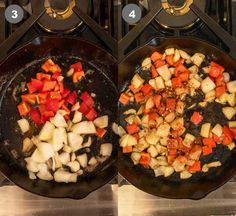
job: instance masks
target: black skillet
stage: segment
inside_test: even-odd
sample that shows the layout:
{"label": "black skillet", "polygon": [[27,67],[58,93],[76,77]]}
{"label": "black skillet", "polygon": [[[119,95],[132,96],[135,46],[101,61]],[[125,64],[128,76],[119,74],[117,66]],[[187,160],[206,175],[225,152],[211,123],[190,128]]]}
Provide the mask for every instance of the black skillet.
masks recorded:
{"label": "black skillet", "polygon": [[[114,147],[113,152],[111,157],[94,171],[79,178],[77,183],[64,184],[39,180],[30,180],[26,171],[23,158],[21,151],[23,138],[19,130],[16,125],[16,121],[20,118],[16,107],[19,101],[19,95],[16,94],[16,100],[14,99],[13,94],[14,89],[19,86],[21,82],[30,81],[31,77],[40,71],[41,64],[50,56],[64,70],[68,70],[70,64],[75,62],[80,59],[86,70],[90,70],[86,76],[74,89],[86,90],[96,94],[96,101],[101,105],[101,114],[108,114],[110,117],[110,123],[115,120],[117,111],[116,101],[117,99],[116,78],[116,60],[104,50],[84,40],[67,37],[38,37],[15,51],[0,64],[0,126],[1,139],[0,154],[0,170],[6,177],[17,185],[26,190],[43,196],[61,198],[70,198],[79,199],[83,198],[93,191],[106,184],[117,174],[116,161],[117,152],[116,147],[116,138],[110,132],[103,141],[92,143],[94,151],[98,151],[101,142],[105,142],[112,141]],[[67,86],[71,84],[66,81]]]}
{"label": "black skillet", "polygon": [[[204,157],[202,162],[206,163],[213,161],[219,160],[224,164],[220,167],[210,169],[208,173],[194,174],[193,177],[187,180],[180,180],[178,174],[175,174],[167,178],[161,177],[156,178],[151,170],[144,169],[140,166],[134,166],[128,154],[124,155],[119,149],[118,154],[118,169],[121,175],[129,182],[141,190],[154,195],[167,198],[177,198],[200,199],[206,196],[207,194],[221,186],[231,179],[236,173],[236,150],[230,151],[222,145],[218,145],[211,157]],[[225,67],[225,68],[230,74],[232,80],[236,80],[236,61],[226,53],[213,45],[197,39],[185,38],[154,38],[147,44],[137,49],[128,55],[121,63],[118,68],[119,74],[119,79],[118,81],[120,90],[123,91],[134,74],[134,71],[139,70],[142,60],[156,50],[163,52],[166,48],[171,47],[182,49],[192,54],[196,52],[204,53],[207,56],[206,65],[207,61],[214,60]],[[217,123],[225,124],[224,118],[219,111],[220,107],[216,105],[207,108],[204,112],[205,121]],[[121,114],[120,122],[124,125],[124,120]],[[120,106],[119,111],[120,113],[124,107]],[[189,128],[190,132],[193,129]]]}

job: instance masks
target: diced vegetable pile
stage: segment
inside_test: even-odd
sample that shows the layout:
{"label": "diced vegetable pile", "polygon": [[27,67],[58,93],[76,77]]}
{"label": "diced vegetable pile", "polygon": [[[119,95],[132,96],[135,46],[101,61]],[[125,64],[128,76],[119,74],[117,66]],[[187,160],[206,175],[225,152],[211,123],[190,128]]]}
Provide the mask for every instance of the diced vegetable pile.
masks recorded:
{"label": "diced vegetable pile", "polygon": [[[72,91],[64,86],[64,78],[61,68],[49,58],[42,66],[43,72],[37,73],[35,78],[33,78],[27,83],[28,93],[21,96],[22,101],[18,106],[18,110],[22,119],[18,120],[18,124],[24,136],[23,145],[23,152],[25,155],[26,167],[29,173],[31,179],[54,180],[57,182],[76,182],[78,176],[86,172],[90,172],[111,155],[112,151],[112,143],[104,143],[99,145],[100,151],[91,153],[91,146],[94,140],[105,138],[109,124],[109,119],[108,115],[99,116],[95,106],[95,94],[84,91],[78,95],[76,91]],[[71,65],[69,70],[67,76],[72,78],[73,84],[79,82],[85,75],[81,61]],[[29,136],[31,129],[36,127],[41,132]]]}
{"label": "diced vegetable pile", "polygon": [[[221,161],[212,161],[209,163],[202,163],[200,159],[214,153],[214,149],[219,145],[226,145],[230,151],[235,147],[234,141],[236,138],[236,123],[235,118],[236,110],[235,106],[236,102],[236,80],[231,82],[229,73],[225,71],[224,67],[212,61],[206,65],[205,55],[201,53],[196,53],[192,56],[183,50],[172,48],[167,48],[164,53],[156,52],[142,61],[141,70],[135,73],[128,88],[121,94],[119,99],[120,105],[124,110],[125,128],[114,124],[113,129],[120,137],[120,146],[125,154],[129,153],[132,160],[135,165],[139,164],[146,168],[153,170],[156,176],[163,176],[168,177],[175,172],[179,172],[181,180],[189,178],[196,172],[207,172],[209,168],[221,166]],[[228,124],[224,125],[218,124],[215,125],[204,120],[204,109],[212,103],[217,103],[222,105],[222,111]],[[186,103],[186,97],[193,97],[199,95],[203,95],[203,100],[187,108]],[[194,127],[199,128],[199,132],[197,136],[192,134],[186,130],[186,122]],[[185,113],[187,109],[193,110],[190,119],[186,119]],[[137,108],[130,108],[130,105]],[[198,112],[195,108],[198,107]]]}

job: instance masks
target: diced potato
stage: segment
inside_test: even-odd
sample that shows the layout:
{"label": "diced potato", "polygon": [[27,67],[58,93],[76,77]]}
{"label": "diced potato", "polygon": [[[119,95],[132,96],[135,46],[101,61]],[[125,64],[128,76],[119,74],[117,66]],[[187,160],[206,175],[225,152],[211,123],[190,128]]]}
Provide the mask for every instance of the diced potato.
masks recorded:
{"label": "diced potato", "polygon": [[207,103],[208,102],[199,102],[199,106],[204,107],[206,107]]}
{"label": "diced potato", "polygon": [[167,145],[168,140],[165,138],[160,138],[160,144],[164,146],[168,146]]}
{"label": "diced potato", "polygon": [[213,133],[219,137],[221,137],[223,131],[222,130],[222,126],[220,124],[216,124],[214,128],[212,129],[212,133]]}
{"label": "diced potato", "polygon": [[201,83],[197,80],[195,78],[191,78],[193,79],[190,79],[189,84],[189,86],[195,88],[193,89],[198,89],[201,85]]}
{"label": "diced potato", "polygon": [[171,123],[175,118],[175,112],[173,112],[169,113],[169,114],[165,116],[165,120],[167,123]]}
{"label": "diced potato", "polygon": [[168,67],[167,63],[166,65],[164,65],[158,68],[157,69],[158,74],[166,81],[170,80],[171,76],[171,73],[168,68]]}
{"label": "diced potato", "polygon": [[154,169],[158,168],[159,164],[158,166],[158,162],[155,158],[151,157],[149,164],[149,166],[153,169]]}
{"label": "diced potato", "polygon": [[[125,115],[136,114],[136,110],[134,109],[128,109],[130,110],[126,110],[123,114]],[[94,121],[95,127],[96,125]]]}
{"label": "diced potato", "polygon": [[184,59],[190,59],[191,57],[188,53],[182,50],[179,50],[180,56]]}
{"label": "diced potato", "polygon": [[158,152],[156,148],[152,145],[148,148],[147,152],[152,156],[150,157],[156,157],[158,154]]}
{"label": "diced potato", "polygon": [[230,81],[230,76],[228,72],[224,72],[223,75],[225,84],[226,83]]}
{"label": "diced potato", "polygon": [[144,82],[144,80],[139,76],[140,75],[136,73],[133,78],[132,77],[131,83],[134,87],[135,88],[139,88]]}
{"label": "diced potato", "polygon": [[174,75],[175,67],[169,67],[169,71],[170,71],[172,75]]}
{"label": "diced potato", "polygon": [[163,146],[158,144],[158,145],[155,146],[157,150],[158,154],[165,155],[166,155],[167,151],[167,148]]}
{"label": "diced potato", "polygon": [[208,138],[210,133],[211,125],[210,123],[206,123],[202,125],[200,135],[205,138]]}
{"label": "diced potato", "polygon": [[185,146],[190,148],[192,143],[194,142],[195,138],[195,136],[191,135],[193,134],[187,133],[185,136],[184,140],[183,141],[183,145],[185,145]]}
{"label": "diced potato", "polygon": [[145,58],[142,63],[142,68],[143,70],[147,70],[151,68],[152,64],[151,62],[151,58],[147,57],[149,58]]}
{"label": "diced potato", "polygon": [[158,166],[168,166],[168,164],[166,156],[160,156],[156,158]]}
{"label": "diced potato", "polygon": [[168,55],[174,55],[175,53],[175,49],[173,48],[168,48],[165,50],[165,54]]}
{"label": "diced potato", "polygon": [[236,93],[230,93],[232,94],[227,94],[227,95],[226,99],[230,106],[235,106],[236,102]]}
{"label": "diced potato", "polygon": [[199,70],[197,66],[195,65],[192,66],[187,69],[192,73],[193,73],[193,75],[197,73],[198,73]]}
{"label": "diced potato", "polygon": [[209,163],[206,165],[210,168],[214,167],[218,167],[222,165],[220,161],[216,161]]}
{"label": "diced potato", "polygon": [[212,90],[208,92],[205,94],[205,101],[210,102],[214,101],[215,97],[215,90]]}
{"label": "diced potato", "polygon": [[150,146],[143,137],[142,139],[141,137],[141,140],[140,138],[138,142],[136,146],[135,144],[135,148],[136,148],[138,152],[142,152],[143,151]]}
{"label": "diced potato", "polygon": [[234,116],[236,113],[236,109],[232,107],[224,107],[223,106],[222,111],[228,120],[231,120]]}
{"label": "diced potato", "polygon": [[132,146],[136,145],[137,144],[137,140],[131,135],[130,134],[127,134],[123,135],[119,141],[121,147]]}
{"label": "diced potato", "polygon": [[167,123],[163,123],[158,127],[157,131],[157,135],[160,137],[167,137],[169,134],[170,129],[170,125]]}
{"label": "diced potato", "polygon": [[159,76],[155,78],[157,90],[159,90],[165,88],[164,80],[163,80],[161,76]]}
{"label": "diced potato", "polygon": [[180,172],[184,170],[185,170],[185,166],[187,161],[187,158],[183,156],[178,156],[174,161],[172,164],[173,167],[176,172]]}
{"label": "diced potato", "polygon": [[201,88],[204,93],[207,93],[215,89],[216,86],[214,82],[208,77],[206,77],[201,83]]}
{"label": "diced potato", "polygon": [[141,154],[138,152],[132,152],[131,157],[132,160],[135,165],[139,163],[139,161],[141,158]]}
{"label": "diced potato", "polygon": [[149,83],[154,90],[157,90],[156,81],[155,79],[151,79],[150,78]]}
{"label": "diced potato", "polygon": [[179,50],[177,49],[176,48],[173,60],[175,62],[179,61],[180,57],[181,57],[180,54]]}
{"label": "diced potato", "polygon": [[157,135],[155,131],[151,131],[153,132],[148,133],[146,137],[145,138],[147,142],[151,145],[156,145],[159,140],[159,136]]}
{"label": "diced potato", "polygon": [[235,148],[235,143],[233,142],[228,145],[226,146],[230,149],[228,150],[231,150]]}
{"label": "diced potato", "polygon": [[180,179],[187,179],[191,177],[193,175],[191,173],[185,170],[181,172],[180,175]]}
{"label": "diced potato", "polygon": [[176,104],[176,112],[180,114],[183,114],[184,110],[184,102],[179,100],[178,100]]}
{"label": "diced potato", "polygon": [[230,93],[236,93],[236,80],[232,81],[231,81],[227,83],[227,88]]}
{"label": "diced potato", "polygon": [[154,173],[156,177],[164,175],[163,171],[162,171],[161,167],[156,167],[158,168],[154,169]]}
{"label": "diced potato", "polygon": [[217,102],[221,104],[226,104],[228,95],[228,93],[223,93],[220,97],[215,100]]}
{"label": "diced potato", "polygon": [[146,110],[151,109],[155,106],[155,105],[153,97],[149,97],[147,101],[146,100],[145,109],[148,109]]}
{"label": "diced potato", "polygon": [[210,69],[210,67],[208,66],[204,67],[202,69],[207,75],[209,73]]}
{"label": "diced potato", "polygon": [[161,170],[164,174],[164,177],[167,177],[174,173],[174,168],[170,166],[161,166]]}
{"label": "diced potato", "polygon": [[191,60],[195,65],[200,66],[203,61],[205,57],[205,55],[201,53],[195,53],[191,58]]}
{"label": "diced potato", "polygon": [[165,82],[165,86],[170,87],[172,87],[172,81],[170,80],[166,81]]}
{"label": "diced potato", "polygon": [[184,127],[184,119],[182,118],[178,118],[176,119],[170,124],[173,130],[178,130],[180,128]]}
{"label": "diced potato", "polygon": [[236,127],[236,121],[229,121],[228,124],[230,128],[232,127]]}

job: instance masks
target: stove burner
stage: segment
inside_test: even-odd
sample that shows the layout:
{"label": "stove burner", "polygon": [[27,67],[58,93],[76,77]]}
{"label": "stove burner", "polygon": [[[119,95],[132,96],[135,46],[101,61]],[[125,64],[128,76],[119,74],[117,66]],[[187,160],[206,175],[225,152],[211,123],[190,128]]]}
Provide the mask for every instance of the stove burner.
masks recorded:
{"label": "stove burner", "polygon": [[33,12],[36,8],[41,7],[45,7],[46,9],[46,13],[39,19],[38,23],[45,31],[50,32],[58,32],[69,33],[73,31],[82,25],[83,22],[73,13],[73,9],[77,2],[83,12],[90,14],[91,12],[91,5],[89,0],[44,0],[44,4],[40,3],[42,1],[32,1],[31,5],[32,5]]}
{"label": "stove burner", "polygon": [[[176,29],[186,29],[191,27],[192,26],[199,20],[195,14],[191,11],[189,7],[193,2],[193,0],[162,0],[162,5],[163,9],[155,19],[161,26],[165,28]],[[195,0],[194,2],[201,10],[205,10],[206,1],[199,0]]]}

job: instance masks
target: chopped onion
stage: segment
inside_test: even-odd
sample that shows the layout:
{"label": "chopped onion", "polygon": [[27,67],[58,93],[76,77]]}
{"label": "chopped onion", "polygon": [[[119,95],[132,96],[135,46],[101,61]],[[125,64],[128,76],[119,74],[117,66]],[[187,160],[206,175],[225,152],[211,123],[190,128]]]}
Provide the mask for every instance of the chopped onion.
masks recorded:
{"label": "chopped onion", "polygon": [[94,157],[90,158],[90,159],[88,163],[89,165],[93,166],[97,164],[98,162],[95,157]]}
{"label": "chopped onion", "polygon": [[51,140],[52,136],[53,136],[53,132],[55,128],[55,127],[51,122],[47,121],[44,125],[39,134],[39,139],[43,141],[47,141]]}
{"label": "chopped onion", "polygon": [[84,168],[87,167],[88,157],[87,159],[87,154],[85,153],[83,154],[82,154],[78,156],[77,155],[77,159],[82,167]]}
{"label": "chopped onion", "polygon": [[23,146],[22,151],[24,152],[28,152],[33,148],[34,144],[31,139],[30,140],[27,136],[23,141]]}
{"label": "chopped onion", "polygon": [[59,157],[60,162],[64,165],[68,164],[70,160],[70,154],[66,152],[64,152],[60,154]]}
{"label": "chopped onion", "polygon": [[78,123],[73,126],[72,128],[72,132],[78,134],[96,134],[96,129],[92,121],[84,121],[79,123]]}
{"label": "chopped onion", "polygon": [[77,174],[75,173],[70,173],[66,171],[62,170],[57,170],[54,174],[54,178],[56,182],[65,182],[63,183],[76,182],[77,180]]}
{"label": "chopped onion", "polygon": [[82,149],[83,137],[79,135],[72,132],[71,132],[69,133],[68,134],[68,139],[69,145],[72,149],[74,152],[80,149],[81,147]]}
{"label": "chopped onion", "polygon": [[25,119],[21,119],[17,121],[18,124],[23,134],[27,132],[28,130],[29,132],[30,127],[29,122]]}
{"label": "chopped onion", "polygon": [[53,132],[52,143],[54,151],[60,151],[58,150],[62,149],[63,145],[63,143],[67,144],[67,134],[65,128],[60,127],[60,128],[53,129],[55,130]]}
{"label": "chopped onion", "polygon": [[104,156],[110,156],[112,152],[112,149],[113,147],[111,143],[103,143],[105,144],[101,144],[100,150],[100,154]]}
{"label": "chopped onion", "polygon": [[100,128],[104,128],[108,127],[108,115],[104,115],[104,116],[99,117],[94,120],[94,124],[95,126]]}
{"label": "chopped onion", "polygon": [[73,123],[77,123],[81,121],[82,119],[82,113],[78,111],[75,111],[74,116],[72,121]]}
{"label": "chopped onion", "polygon": [[61,116],[61,114],[57,112],[58,113],[54,116],[55,117],[51,119],[51,122],[57,127],[67,127],[68,126],[63,116],[62,114]]}
{"label": "chopped onion", "polygon": [[55,155],[55,152],[54,152],[52,144],[46,143],[47,142],[42,142],[38,144],[38,149],[39,153],[42,157],[43,159],[44,157],[44,161],[48,161],[47,160]]}
{"label": "chopped onion", "polygon": [[66,165],[69,166],[71,171],[74,172],[75,172],[79,171],[80,167],[80,165],[78,161],[72,161],[74,162],[70,162]]}

